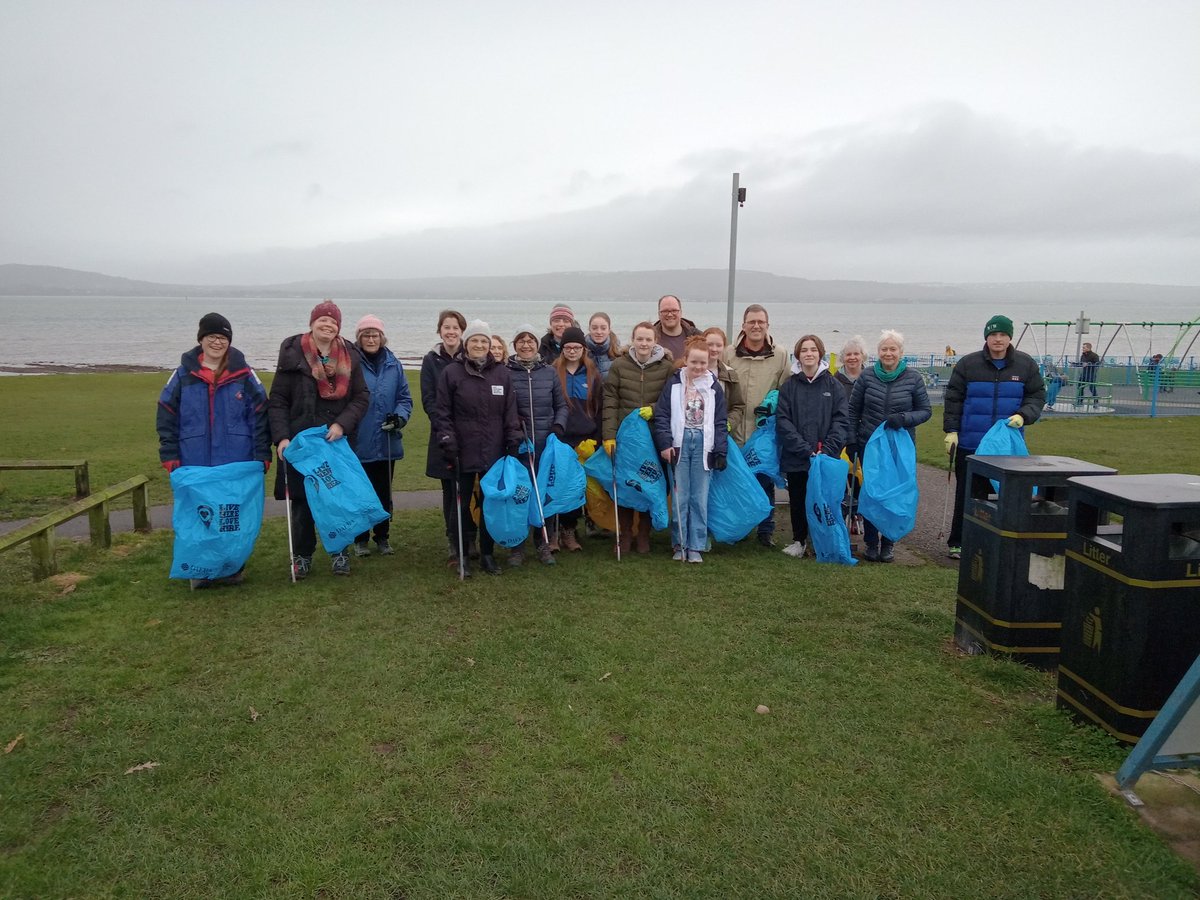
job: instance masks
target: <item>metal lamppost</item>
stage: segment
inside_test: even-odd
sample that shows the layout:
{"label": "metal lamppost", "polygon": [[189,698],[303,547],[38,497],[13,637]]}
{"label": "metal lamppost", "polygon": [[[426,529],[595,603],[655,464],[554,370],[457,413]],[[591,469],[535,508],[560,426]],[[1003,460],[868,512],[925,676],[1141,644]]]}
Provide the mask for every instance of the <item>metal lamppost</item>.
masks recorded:
{"label": "metal lamppost", "polygon": [[726,332],[730,341],[734,339],[733,323],[734,319],[734,307],[736,263],[738,208],[746,201],[746,189],[739,186],[740,173],[734,172],[732,177],[731,214],[730,258],[729,262],[727,324]]}

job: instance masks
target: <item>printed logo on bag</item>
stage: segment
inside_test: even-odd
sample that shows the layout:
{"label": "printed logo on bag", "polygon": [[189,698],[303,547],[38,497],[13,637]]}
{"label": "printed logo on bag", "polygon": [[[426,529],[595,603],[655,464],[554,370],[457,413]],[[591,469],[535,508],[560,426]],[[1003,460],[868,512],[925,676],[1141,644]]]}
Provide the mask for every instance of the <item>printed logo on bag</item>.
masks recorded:
{"label": "printed logo on bag", "polygon": [[241,504],[221,504],[219,507],[219,533],[232,533],[240,530],[240,512]]}
{"label": "printed logo on bag", "polygon": [[653,483],[659,481],[662,476],[662,471],[657,462],[650,460],[646,460],[641,463],[638,468],[638,475],[641,480],[646,482]]}
{"label": "printed logo on bag", "polygon": [[504,385],[494,385],[491,387],[492,395],[495,396],[504,396]]}
{"label": "printed logo on bag", "polygon": [[209,506],[205,504],[202,504],[197,507],[197,515],[206,528],[210,527],[214,516],[214,510]]}
{"label": "printed logo on bag", "polygon": [[835,522],[831,509],[827,504],[822,504],[818,502],[812,504],[812,510],[815,518],[820,522],[826,526],[832,526]]}
{"label": "printed logo on bag", "polygon": [[530,490],[523,484],[517,486],[513,494],[513,500],[515,504],[519,505],[527,503],[530,497]]}
{"label": "printed logo on bag", "polygon": [[549,488],[555,486],[556,472],[556,466],[552,465],[548,468],[547,481],[547,487]]}
{"label": "printed logo on bag", "polygon": [[639,492],[643,492],[643,489],[641,483],[632,479],[628,479],[624,482],[624,486],[629,487]]}
{"label": "printed logo on bag", "polygon": [[332,472],[331,464],[326,461],[314,469],[313,476],[323,482],[326,487],[331,489],[337,486],[341,483]]}
{"label": "printed logo on bag", "polygon": [[747,464],[752,469],[761,465],[762,462],[757,450],[751,450],[744,455],[744,457]]}

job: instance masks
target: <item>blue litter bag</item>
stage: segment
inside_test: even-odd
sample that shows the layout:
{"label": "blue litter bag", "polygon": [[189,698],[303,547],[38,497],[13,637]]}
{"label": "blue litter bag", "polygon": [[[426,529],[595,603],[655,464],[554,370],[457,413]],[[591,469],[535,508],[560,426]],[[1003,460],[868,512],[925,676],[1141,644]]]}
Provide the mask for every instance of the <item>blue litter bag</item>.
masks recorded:
{"label": "blue litter bag", "polygon": [[841,509],[849,468],[847,461],[821,453],[811,458],[806,493],[806,513],[810,535],[817,561],[856,565],[857,561],[851,556],[848,530]]}
{"label": "blue litter bag", "polygon": [[621,423],[617,435],[615,470],[617,485],[616,501],[619,506],[650,513],[652,527],[656,530],[666,528],[669,523],[666,479],[647,422],[642,419],[638,410],[633,410]]}
{"label": "blue litter bag", "polygon": [[299,432],[290,442],[284,452],[285,461],[305,476],[305,492],[322,545],[330,553],[340,552],[359,535],[370,530],[371,526],[388,518],[389,514],[383,509],[358,459],[345,438],[330,442],[325,439],[326,427],[319,426]]}
{"label": "blue litter bag", "polygon": [[[1000,419],[991,426],[980,441],[978,448],[974,451],[974,455],[1028,456],[1029,454],[1021,429],[1011,428],[1007,425],[1007,419]],[[991,480],[992,489],[999,493],[999,482]],[[1033,491],[1033,496],[1037,495],[1036,487]],[[967,473],[961,473],[964,478]]]}
{"label": "blue litter bag", "polygon": [[727,465],[724,470],[712,472],[709,488],[708,503],[708,529],[714,540],[726,543],[735,543],[747,535],[772,512],[772,506],[741,453],[731,451],[727,458]]}
{"label": "blue litter bag", "polygon": [[915,445],[907,429],[889,429],[881,424],[872,434],[864,448],[863,461],[864,479],[858,506],[859,512],[877,528],[887,540],[896,542],[909,533],[915,525],[918,503]]}
{"label": "blue litter bag", "polygon": [[763,425],[758,426],[746,442],[741,451],[750,471],[754,474],[769,477],[778,488],[786,488],[786,482],[780,471],[776,432],[776,417],[773,415],[768,417]]}
{"label": "blue litter bag", "polygon": [[494,541],[508,548],[519,546],[527,537],[531,518],[537,519],[536,503],[533,496],[533,484],[529,470],[520,460],[511,456],[504,456],[497,461],[479,481],[483,496],[483,511],[486,528]]}
{"label": "blue litter bag", "polygon": [[575,450],[552,434],[547,439],[542,455],[538,463],[537,484],[542,506],[542,513],[546,518],[578,509],[584,505],[586,490],[586,475]]}
{"label": "blue litter bag", "polygon": [[169,577],[183,579],[215,579],[233,575],[243,567],[249,558],[261,527],[264,503],[263,464],[257,460],[213,466],[183,466],[171,473],[170,480],[174,498],[173,520],[174,538],[173,561]]}

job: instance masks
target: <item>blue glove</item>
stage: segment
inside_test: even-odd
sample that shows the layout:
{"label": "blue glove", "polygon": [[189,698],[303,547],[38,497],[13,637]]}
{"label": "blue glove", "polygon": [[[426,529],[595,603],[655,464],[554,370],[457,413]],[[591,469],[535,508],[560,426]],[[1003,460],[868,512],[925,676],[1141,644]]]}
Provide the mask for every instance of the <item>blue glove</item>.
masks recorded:
{"label": "blue glove", "polygon": [[518,454],[530,453],[534,452],[534,444],[530,439],[526,438],[518,447]]}

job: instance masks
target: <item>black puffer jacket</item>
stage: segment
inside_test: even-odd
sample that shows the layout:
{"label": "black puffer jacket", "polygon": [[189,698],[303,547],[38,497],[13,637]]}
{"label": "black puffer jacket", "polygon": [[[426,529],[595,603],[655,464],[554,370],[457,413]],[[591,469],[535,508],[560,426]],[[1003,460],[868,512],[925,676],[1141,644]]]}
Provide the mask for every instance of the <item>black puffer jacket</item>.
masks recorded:
{"label": "black puffer jacket", "polygon": [[810,464],[810,456],[820,447],[820,451],[834,457],[838,456],[845,443],[849,427],[845,392],[841,384],[823,368],[811,382],[802,372],[793,375],[780,387],[776,413],[776,425],[781,473],[808,471]]}
{"label": "black puffer jacket", "polygon": [[513,355],[506,362],[516,400],[518,414],[526,437],[535,437],[535,453],[540,456],[548,436],[554,426],[558,426],[560,431],[564,431],[568,415],[568,411],[557,372],[553,367],[538,359],[530,369],[523,366]]}
{"label": "black puffer jacket", "polygon": [[448,446],[457,453],[460,470],[466,473],[484,473],[507,452],[515,452],[522,439],[522,431],[509,370],[496,362],[489,354],[480,365],[466,359],[456,360],[444,369],[438,388],[430,442],[443,460],[443,472],[439,477],[453,477],[454,467],[444,456],[442,450]]}
{"label": "black puffer jacket", "polygon": [[879,425],[892,414],[898,413],[904,416],[904,426],[915,439],[915,427],[931,419],[931,404],[921,375],[915,371],[907,369],[890,382],[885,382],[878,377],[872,368],[867,368],[857,379],[850,397],[851,439],[864,446]]}
{"label": "black puffer jacket", "polygon": [[432,437],[432,425],[440,377],[446,368],[456,359],[461,359],[461,349],[453,355],[446,352],[444,347],[440,342],[423,357],[420,378],[422,408],[431,424],[431,436],[427,448],[426,477],[442,479],[449,477],[443,457]]}

